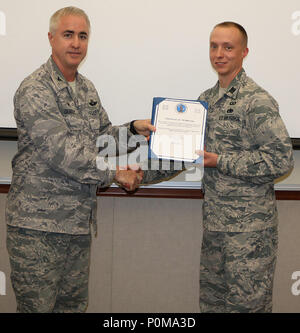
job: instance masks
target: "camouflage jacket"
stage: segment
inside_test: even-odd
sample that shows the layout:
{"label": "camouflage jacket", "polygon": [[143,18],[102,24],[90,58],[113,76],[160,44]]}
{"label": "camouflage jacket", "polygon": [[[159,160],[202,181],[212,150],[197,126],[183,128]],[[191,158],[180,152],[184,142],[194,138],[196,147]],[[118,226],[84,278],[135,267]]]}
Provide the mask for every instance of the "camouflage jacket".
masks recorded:
{"label": "camouflage jacket", "polygon": [[[6,220],[9,225],[45,231],[74,234],[88,234],[90,227],[90,222],[95,222],[96,194],[97,186],[106,187],[110,185],[115,175],[115,171],[108,169],[102,171],[98,169],[96,160],[98,152],[96,144],[97,139],[100,135],[107,134],[113,136],[118,144],[120,127],[112,126],[107,114],[102,106],[96,90],[92,83],[83,76],[77,73],[76,82],[76,96],[51,57],[48,61],[23,81],[17,91],[14,98],[15,116],[18,133],[18,151],[12,162],[13,175],[6,208]],[[133,134],[129,131],[129,124],[125,124],[125,132],[128,138]]]}
{"label": "camouflage jacket", "polygon": [[293,166],[293,152],[290,138],[279,113],[277,102],[264,90],[255,83],[242,69],[231,83],[223,97],[219,98],[219,84],[201,94],[199,99],[206,101],[209,105],[207,120],[206,139],[206,151],[219,154],[216,168],[205,168],[203,183],[205,195],[203,208],[204,220],[204,227],[211,231],[228,231],[232,232],[260,230],[277,224],[277,214],[274,187],[274,180],[288,172]]}

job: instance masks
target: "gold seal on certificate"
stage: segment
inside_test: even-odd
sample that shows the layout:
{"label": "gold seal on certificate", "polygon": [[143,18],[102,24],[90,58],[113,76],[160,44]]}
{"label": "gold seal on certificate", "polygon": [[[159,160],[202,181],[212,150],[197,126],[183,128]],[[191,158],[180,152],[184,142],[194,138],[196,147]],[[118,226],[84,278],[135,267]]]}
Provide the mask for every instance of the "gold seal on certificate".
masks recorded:
{"label": "gold seal on certificate", "polygon": [[200,159],[196,152],[204,150],[204,139],[206,119],[207,109],[207,103],[197,100],[187,100],[168,98],[161,98],[157,97],[153,99],[152,123],[156,128],[156,132],[151,133],[150,142],[150,147],[149,158],[162,159],[194,163],[199,163]]}

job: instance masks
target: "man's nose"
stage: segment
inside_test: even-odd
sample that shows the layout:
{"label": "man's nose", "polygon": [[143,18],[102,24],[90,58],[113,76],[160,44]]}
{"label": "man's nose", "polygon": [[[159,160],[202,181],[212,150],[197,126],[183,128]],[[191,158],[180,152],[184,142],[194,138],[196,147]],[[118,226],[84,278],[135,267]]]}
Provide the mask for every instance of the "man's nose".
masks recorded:
{"label": "man's nose", "polygon": [[218,47],[216,51],[216,55],[218,58],[223,57],[223,51],[221,47]]}
{"label": "man's nose", "polygon": [[75,48],[79,48],[80,44],[80,41],[78,36],[74,36],[72,40],[72,46]]}

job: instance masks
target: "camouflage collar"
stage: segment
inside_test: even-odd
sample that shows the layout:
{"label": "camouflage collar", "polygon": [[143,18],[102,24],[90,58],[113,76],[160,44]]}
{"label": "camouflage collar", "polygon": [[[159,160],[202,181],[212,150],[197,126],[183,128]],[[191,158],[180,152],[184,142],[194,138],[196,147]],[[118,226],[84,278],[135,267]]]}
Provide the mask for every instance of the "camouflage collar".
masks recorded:
{"label": "camouflage collar", "polygon": [[233,99],[236,99],[240,87],[245,80],[246,78],[246,73],[244,69],[242,68],[240,72],[237,75],[232,81],[227,89],[226,94],[229,97]]}
{"label": "camouflage collar", "polygon": [[[67,87],[68,86],[68,82],[66,80],[58,67],[51,56],[50,57],[46,64],[46,66],[54,83],[58,90],[61,90]],[[77,71],[76,76],[76,78],[79,84],[81,83],[82,79],[81,80],[81,76]]]}
{"label": "camouflage collar", "polygon": [[63,75],[56,64],[52,58],[52,56],[51,55],[46,64],[46,67],[55,85],[58,90],[64,89],[67,85],[67,83]]}
{"label": "camouflage collar", "polygon": [[[246,79],[246,74],[243,68],[242,68],[240,72],[237,75],[232,81],[226,91],[225,95],[229,97],[229,98],[236,99],[240,87]],[[213,105],[219,101],[220,100],[219,95],[219,80],[213,88],[212,87],[211,93],[212,95],[210,104]]]}

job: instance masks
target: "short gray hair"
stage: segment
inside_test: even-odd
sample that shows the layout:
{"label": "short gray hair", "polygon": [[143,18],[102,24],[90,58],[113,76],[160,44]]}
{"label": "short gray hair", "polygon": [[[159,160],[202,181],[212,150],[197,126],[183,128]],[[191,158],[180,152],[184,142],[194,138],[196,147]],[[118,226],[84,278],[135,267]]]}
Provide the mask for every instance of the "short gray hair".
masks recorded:
{"label": "short gray hair", "polygon": [[66,7],[62,8],[57,11],[51,16],[50,21],[49,30],[52,35],[54,35],[57,29],[57,27],[58,23],[61,18],[61,17],[71,15],[79,16],[84,17],[87,23],[89,31],[90,29],[90,23],[89,19],[87,15],[83,10],[76,7],[70,6],[71,7]]}

